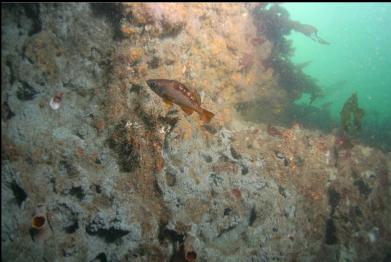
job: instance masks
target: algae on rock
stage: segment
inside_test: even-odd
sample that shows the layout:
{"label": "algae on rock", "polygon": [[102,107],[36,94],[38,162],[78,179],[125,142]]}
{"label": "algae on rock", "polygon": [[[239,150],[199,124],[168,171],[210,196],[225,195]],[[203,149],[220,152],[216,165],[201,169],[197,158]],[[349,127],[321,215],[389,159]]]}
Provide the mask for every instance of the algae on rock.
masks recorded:
{"label": "algae on rock", "polygon": [[347,99],[340,113],[341,119],[341,123],[342,127],[345,131],[350,132],[360,131],[361,129],[361,120],[364,115],[364,110],[358,106],[358,102],[357,93],[353,93],[349,99]]}

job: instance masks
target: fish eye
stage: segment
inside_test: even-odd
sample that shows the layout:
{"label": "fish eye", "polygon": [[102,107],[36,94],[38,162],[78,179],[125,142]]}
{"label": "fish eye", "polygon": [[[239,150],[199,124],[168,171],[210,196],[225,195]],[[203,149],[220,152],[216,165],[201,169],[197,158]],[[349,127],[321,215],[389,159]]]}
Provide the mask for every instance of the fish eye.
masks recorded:
{"label": "fish eye", "polygon": [[147,81],[148,85],[151,87],[156,87],[156,82],[152,80],[148,80],[150,81]]}

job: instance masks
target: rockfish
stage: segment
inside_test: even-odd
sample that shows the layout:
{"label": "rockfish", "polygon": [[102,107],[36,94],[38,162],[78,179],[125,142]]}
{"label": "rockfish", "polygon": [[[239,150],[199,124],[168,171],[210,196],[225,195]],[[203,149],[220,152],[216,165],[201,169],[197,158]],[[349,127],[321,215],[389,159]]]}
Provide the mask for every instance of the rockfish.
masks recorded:
{"label": "rockfish", "polygon": [[189,90],[186,86],[179,82],[174,80],[160,79],[152,79],[146,81],[149,87],[158,95],[163,98],[164,102],[170,104],[174,103],[181,107],[184,112],[188,115],[191,115],[195,110],[199,115],[201,120],[205,122],[209,122],[214,115],[213,113],[201,108],[201,102],[199,94],[195,91]]}

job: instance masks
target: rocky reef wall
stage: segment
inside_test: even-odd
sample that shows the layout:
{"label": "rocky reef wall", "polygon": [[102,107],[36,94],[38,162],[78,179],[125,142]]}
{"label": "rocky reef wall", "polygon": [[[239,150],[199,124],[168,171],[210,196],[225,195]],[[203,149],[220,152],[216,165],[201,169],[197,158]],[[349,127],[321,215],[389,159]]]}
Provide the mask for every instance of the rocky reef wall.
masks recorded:
{"label": "rocky reef wall", "polygon": [[[7,4],[2,6],[1,106],[2,112],[2,261],[343,261],[387,261],[391,256],[391,234],[390,179],[391,157],[378,150],[355,143],[349,146],[344,136],[306,129],[297,124],[290,127],[272,126],[262,123],[245,121],[237,111],[238,106],[258,99],[269,102],[268,110],[276,117],[288,109],[292,102],[291,94],[280,84],[276,70],[267,65],[275,43],[260,32],[253,14],[258,5],[233,3],[155,4],[150,3],[84,4]],[[168,107],[144,82],[153,78],[175,79],[200,93],[203,106],[216,114],[209,124],[202,123],[196,113],[188,116],[177,107]]]}

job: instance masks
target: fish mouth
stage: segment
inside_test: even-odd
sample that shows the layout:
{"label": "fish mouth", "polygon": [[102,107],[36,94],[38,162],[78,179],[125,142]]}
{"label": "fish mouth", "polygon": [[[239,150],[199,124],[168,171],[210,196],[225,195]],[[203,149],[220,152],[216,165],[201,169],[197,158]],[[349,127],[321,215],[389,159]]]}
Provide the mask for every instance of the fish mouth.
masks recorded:
{"label": "fish mouth", "polygon": [[146,82],[148,85],[148,86],[152,87],[154,85],[154,81],[152,80],[146,80]]}
{"label": "fish mouth", "polygon": [[148,80],[146,80],[146,82],[148,85],[152,90],[153,91],[158,94],[161,93],[159,92],[160,90],[158,83],[157,84],[156,80],[152,79]]}

